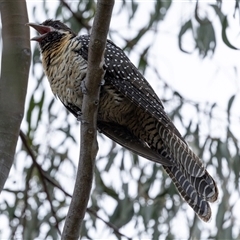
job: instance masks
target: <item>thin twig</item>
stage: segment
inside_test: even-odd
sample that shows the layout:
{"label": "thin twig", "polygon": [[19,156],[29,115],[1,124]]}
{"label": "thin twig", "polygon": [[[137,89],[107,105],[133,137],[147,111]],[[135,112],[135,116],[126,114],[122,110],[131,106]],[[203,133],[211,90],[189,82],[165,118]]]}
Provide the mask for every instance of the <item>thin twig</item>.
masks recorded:
{"label": "thin twig", "polygon": [[[26,227],[27,221],[26,211],[28,207],[28,192],[30,188],[30,183],[29,185],[30,180],[33,170],[33,168],[30,168],[27,174],[26,179],[26,184],[25,189],[24,191],[20,191],[22,192],[24,196],[23,200],[24,204],[24,206],[21,212],[21,217],[20,221],[23,228],[22,234],[22,238],[24,239],[24,235]],[[12,231],[10,239],[15,239],[16,237],[15,235],[17,230],[19,226],[19,225],[14,228],[12,228]]]}
{"label": "thin twig", "polygon": [[133,239],[131,238],[130,238],[119,232],[118,228],[114,225],[111,223],[106,221],[99,216],[95,211],[90,208],[87,208],[87,212],[91,214],[97,218],[101,220],[108,226],[113,229],[114,233],[119,236],[127,238],[129,240]]}
{"label": "thin twig", "polygon": [[[71,198],[72,198],[72,195],[67,192],[51,177],[42,169],[41,165],[40,165],[37,163],[35,155],[32,149],[29,145],[28,142],[27,137],[21,130],[20,133],[21,139],[25,139],[23,143],[34,164],[38,170],[41,176],[42,174],[43,178],[45,178],[46,181],[61,191],[67,196]],[[113,229],[113,231],[116,235],[124,237],[129,240],[132,239],[128,237],[120,232],[118,228],[113,224],[112,223],[105,220],[98,215],[97,212],[90,208],[87,208],[86,211],[90,214],[94,216],[98,219],[105,223],[109,228]],[[5,191],[10,191],[12,190],[5,189]]]}
{"label": "thin twig", "polygon": [[84,218],[88,203],[92,185],[95,163],[95,159],[98,149],[96,135],[97,137],[97,116],[99,99],[101,82],[104,75],[103,64],[104,66],[104,52],[106,44],[107,36],[110,23],[114,0],[98,0],[96,15],[94,19],[92,32],[88,49],[88,60],[87,73],[85,83],[87,93],[83,97],[82,109],[81,138],[80,156],[76,180],[72,199],[65,223],[62,235],[62,240],[71,239],[78,239],[80,234],[81,225]]}
{"label": "thin twig", "polygon": [[80,24],[85,27],[88,31],[92,28],[91,27],[88,23],[87,24],[84,18],[79,14],[78,14],[72,10],[68,3],[63,0],[60,0],[60,1],[62,4],[64,6],[70,11],[72,15],[79,23]]}
{"label": "thin twig", "polygon": [[56,213],[52,204],[52,202],[51,197],[49,192],[45,181],[46,177],[44,176],[47,174],[44,174],[43,170],[39,164],[37,163],[35,155],[28,143],[26,135],[20,130],[20,134],[19,134],[24,145],[32,159],[35,166],[38,170],[41,178],[44,189],[45,193],[46,191],[47,198],[49,202],[52,214],[55,219],[56,222],[55,225],[59,234],[61,235],[61,230],[60,232],[58,217],[57,219]]}

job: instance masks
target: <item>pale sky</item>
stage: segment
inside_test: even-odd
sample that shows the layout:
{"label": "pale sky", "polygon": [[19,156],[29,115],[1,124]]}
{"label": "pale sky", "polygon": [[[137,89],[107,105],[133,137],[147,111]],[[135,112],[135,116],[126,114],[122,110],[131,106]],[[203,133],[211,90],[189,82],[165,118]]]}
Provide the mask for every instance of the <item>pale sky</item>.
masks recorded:
{"label": "pale sky", "polygon": [[[240,99],[239,95],[240,83],[239,78],[240,60],[240,52],[230,49],[222,42],[220,25],[217,18],[209,7],[208,11],[213,18],[214,24],[216,31],[217,47],[215,53],[212,58],[200,59],[197,53],[189,54],[184,53],[179,50],[177,36],[180,26],[193,12],[194,3],[189,4],[189,1],[175,1],[165,20],[158,26],[158,33],[150,32],[136,47],[129,57],[132,61],[136,63],[136,56],[141,50],[141,46],[146,45],[143,41],[154,42],[153,48],[149,52],[149,65],[158,68],[162,78],[173,88],[185,97],[193,101],[205,103],[207,101],[211,103],[217,102],[218,106],[215,113],[217,117],[216,124],[211,130],[212,135],[221,136],[226,122],[226,116],[224,113],[229,99],[233,94],[237,94],[232,110],[233,122],[233,128],[238,139],[240,139],[240,128],[239,123],[240,115],[239,111]],[[126,12],[122,12],[112,19],[110,28],[119,32],[121,36],[125,36],[129,39],[136,34],[137,30],[144,26],[145,20],[149,15],[148,13],[153,10],[148,1],[140,1],[141,3],[136,19],[132,23],[129,29],[127,22]],[[234,1],[223,1],[223,8],[225,13],[229,13],[230,21],[230,28],[227,32],[232,44],[240,47],[239,40],[239,18],[231,18],[234,8]],[[161,85],[153,72],[149,69],[145,75],[146,78],[154,88],[161,99]],[[31,10],[33,6],[42,6],[42,1],[27,1],[29,13],[29,22],[35,22]],[[46,18],[42,11],[41,7],[37,7],[35,15],[42,23]],[[189,232],[185,229],[180,229],[176,227],[174,231],[178,234],[179,238],[184,238]],[[190,37],[186,35],[184,46],[191,49],[193,43]],[[186,109],[185,119],[190,119],[194,118],[190,109]],[[52,94],[46,78],[44,78],[46,88],[50,98]],[[29,83],[29,94],[34,84],[30,76]],[[119,1],[116,1],[114,9],[115,14],[119,9]],[[76,155],[80,149],[75,149],[71,155],[77,160]],[[115,42],[120,47],[122,43],[116,35]],[[130,224],[125,230],[128,232],[135,227]],[[217,207],[213,203],[213,215],[216,214]],[[55,18],[54,13],[49,12],[48,18]],[[215,222],[209,225],[210,231],[214,232],[216,230],[211,228]],[[31,30],[31,37],[35,35],[37,31]],[[187,207],[190,217],[194,213]],[[204,136],[208,130],[207,127],[201,134]],[[99,154],[105,154],[102,151],[100,139],[100,150]],[[55,1],[49,1],[48,4],[53,5]],[[112,171],[113,179],[117,173]],[[180,212],[178,218],[184,219]],[[59,100],[59,109],[63,108]],[[201,5],[205,2],[209,3],[210,1],[201,1]],[[235,212],[239,212],[239,205]],[[76,120],[72,118],[73,123]],[[40,65],[38,70],[41,71]],[[71,1],[72,5],[75,2]],[[75,134],[78,134],[78,129]],[[76,136],[77,140],[80,137]]]}

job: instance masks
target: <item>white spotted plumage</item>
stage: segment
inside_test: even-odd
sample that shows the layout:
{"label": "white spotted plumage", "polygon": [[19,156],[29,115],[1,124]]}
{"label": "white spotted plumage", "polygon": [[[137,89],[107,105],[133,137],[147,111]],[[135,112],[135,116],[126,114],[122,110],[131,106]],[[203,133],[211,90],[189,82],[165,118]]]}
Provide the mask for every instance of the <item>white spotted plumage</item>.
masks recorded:
{"label": "white spotted plumage", "polygon": [[[218,191],[214,180],[208,173],[201,160],[194,154],[166,114],[162,103],[150,85],[121,49],[108,40],[106,44],[105,57],[105,70],[104,83],[101,88],[98,117],[97,122],[99,130],[116,142],[137,154],[158,163],[162,164],[164,169],[172,179],[180,194],[185,200],[204,221],[208,221],[211,216],[211,210],[208,202],[212,202],[216,201],[218,195]],[[40,32],[48,31],[45,37],[34,38],[39,41],[42,52],[44,68],[54,94],[56,94],[66,107],[77,117],[81,111],[82,98],[81,83],[84,79],[87,69],[89,35],[76,36],[69,27],[58,21],[48,20],[40,25],[29,24]]]}

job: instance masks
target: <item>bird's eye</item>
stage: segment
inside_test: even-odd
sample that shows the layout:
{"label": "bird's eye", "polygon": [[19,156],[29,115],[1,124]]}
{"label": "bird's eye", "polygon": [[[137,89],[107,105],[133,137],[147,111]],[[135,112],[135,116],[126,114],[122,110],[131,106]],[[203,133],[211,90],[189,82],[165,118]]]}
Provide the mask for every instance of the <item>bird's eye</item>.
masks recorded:
{"label": "bird's eye", "polygon": [[60,24],[56,23],[54,27],[58,29],[60,28]]}
{"label": "bird's eye", "polygon": [[54,41],[55,35],[56,34],[48,34],[46,38],[47,40],[47,41],[51,42],[53,39]]}

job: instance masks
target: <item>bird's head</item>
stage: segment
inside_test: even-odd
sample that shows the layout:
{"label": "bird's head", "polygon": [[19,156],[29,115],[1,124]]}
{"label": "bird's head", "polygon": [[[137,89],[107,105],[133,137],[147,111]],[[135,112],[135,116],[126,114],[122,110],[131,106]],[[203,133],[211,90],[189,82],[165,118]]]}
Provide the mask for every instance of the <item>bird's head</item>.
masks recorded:
{"label": "bird's head", "polygon": [[47,49],[53,45],[62,41],[64,38],[69,37],[75,37],[76,35],[72,30],[60,21],[58,20],[47,20],[40,24],[31,23],[27,23],[28,26],[32,27],[36,30],[37,30],[40,35],[37,36],[32,38],[31,40],[39,42],[40,47],[43,52],[45,48],[46,49]]}

